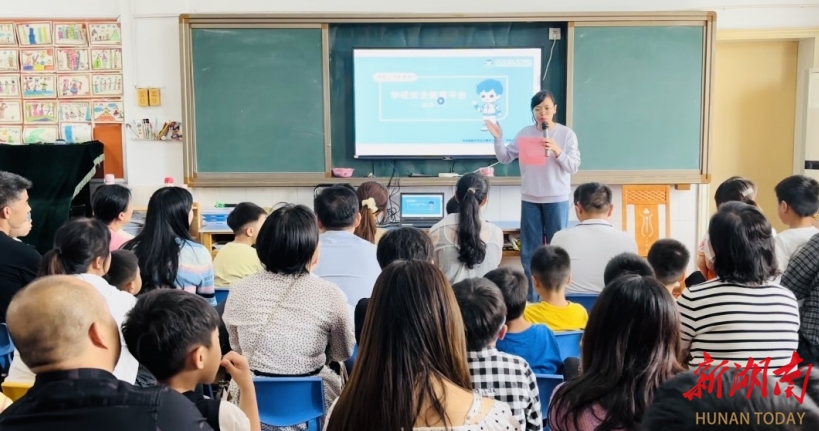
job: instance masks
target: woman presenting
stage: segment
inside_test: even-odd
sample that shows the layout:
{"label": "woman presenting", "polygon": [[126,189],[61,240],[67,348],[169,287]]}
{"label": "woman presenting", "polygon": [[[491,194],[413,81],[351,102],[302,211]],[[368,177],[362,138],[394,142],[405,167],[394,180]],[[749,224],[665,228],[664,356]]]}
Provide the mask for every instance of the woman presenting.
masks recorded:
{"label": "woman presenting", "polygon": [[531,283],[531,259],[535,251],[542,245],[551,241],[554,234],[568,225],[569,200],[572,192],[570,179],[572,174],[577,172],[581,162],[576,135],[570,128],[553,122],[557,107],[554,96],[550,92],[542,91],[535,94],[531,100],[532,117],[535,124],[521,129],[509,145],[505,145],[502,129],[498,123],[486,121],[486,126],[494,137],[494,148],[499,163],[509,164],[519,157],[521,145],[540,144],[546,153],[545,163],[532,163],[521,160],[520,166],[522,183],[521,190],[522,205],[521,210],[521,261],[529,281],[529,299],[535,302],[537,298]]}

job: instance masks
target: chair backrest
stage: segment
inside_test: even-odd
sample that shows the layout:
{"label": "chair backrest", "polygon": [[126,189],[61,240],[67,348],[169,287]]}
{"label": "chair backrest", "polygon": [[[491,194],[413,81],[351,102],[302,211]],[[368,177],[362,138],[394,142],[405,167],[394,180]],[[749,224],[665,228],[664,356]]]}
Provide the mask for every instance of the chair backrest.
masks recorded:
{"label": "chair backrest", "polygon": [[2,391],[12,402],[16,401],[26,394],[29,389],[33,386],[33,383],[23,383],[4,381],[2,384]]}
{"label": "chair backrest", "polygon": [[541,410],[544,423],[547,423],[546,420],[548,416],[549,402],[556,387],[564,381],[562,375],[554,374],[536,374],[536,379],[538,387],[541,404]]}
{"label": "chair backrest", "polygon": [[0,323],[0,373],[7,374],[13,358],[14,346],[10,337],[7,327],[5,323]]}
{"label": "chair backrest", "polygon": [[355,344],[352,356],[349,358],[344,362],[348,375],[352,373],[352,370],[357,357],[358,349],[358,344]]}
{"label": "chair backrest", "polygon": [[580,344],[583,333],[583,331],[559,331],[554,333],[560,352],[561,360],[564,360],[569,357],[575,357],[580,358],[581,352]]}
{"label": "chair backrest", "polygon": [[214,297],[216,300],[217,304],[224,302],[227,298],[229,294],[229,289],[227,288],[221,288],[217,287],[216,289],[215,287]]}
{"label": "chair backrest", "polygon": [[323,383],[321,377],[286,377],[278,378],[256,377],[253,380],[256,391],[261,423],[277,427],[286,427],[308,422],[321,417],[325,415],[325,404]]}
{"label": "chair backrest", "polygon": [[582,306],[590,313],[599,295],[600,294],[566,294],[566,299],[571,302],[580,304]]}

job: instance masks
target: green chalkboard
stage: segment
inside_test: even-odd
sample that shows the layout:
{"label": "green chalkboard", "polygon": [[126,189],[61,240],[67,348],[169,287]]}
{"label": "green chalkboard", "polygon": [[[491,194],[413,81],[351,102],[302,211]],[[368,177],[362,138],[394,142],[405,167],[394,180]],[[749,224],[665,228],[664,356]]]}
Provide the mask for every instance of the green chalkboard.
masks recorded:
{"label": "green chalkboard", "polygon": [[[494,158],[478,159],[459,159],[452,161],[429,159],[364,160],[354,159],[354,141],[352,48],[542,48],[542,70],[546,70],[550,50],[554,53],[546,75],[541,87],[554,93],[559,106],[565,106],[566,92],[566,38],[556,41],[552,50],[552,41],[548,39],[549,28],[560,28],[562,35],[566,34],[567,26],[566,22],[517,22],[511,23],[342,24],[329,25],[332,161],[334,167],[355,167],[354,177],[363,177],[371,173],[378,177],[403,176],[413,173],[437,176],[438,173],[451,171],[462,174],[496,162]],[[495,176],[520,176],[518,162],[495,166]],[[563,110],[558,109],[558,121],[563,122],[565,118]]]}
{"label": "green chalkboard", "polygon": [[194,119],[197,173],[307,172],[320,173],[325,171],[324,147],[325,143],[323,101],[322,37],[320,29],[268,28],[192,28],[191,35]]}
{"label": "green chalkboard", "polygon": [[704,26],[587,27],[579,26],[575,30],[574,43],[572,127],[578,136],[582,159],[581,170],[700,170],[703,78]]}

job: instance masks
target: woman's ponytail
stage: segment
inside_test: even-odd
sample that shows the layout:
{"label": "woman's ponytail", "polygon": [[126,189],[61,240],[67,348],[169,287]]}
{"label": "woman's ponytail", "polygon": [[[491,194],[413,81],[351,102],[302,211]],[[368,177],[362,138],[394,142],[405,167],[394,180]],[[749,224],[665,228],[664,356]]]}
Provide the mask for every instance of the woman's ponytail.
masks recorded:
{"label": "woman's ponytail", "polygon": [[456,188],[456,197],[459,203],[458,220],[458,238],[459,260],[470,269],[484,261],[486,254],[486,244],[480,237],[482,225],[480,214],[481,205],[485,202],[489,189],[488,181],[481,174],[471,173],[461,177]]}
{"label": "woman's ponytail", "polygon": [[65,266],[61,254],[61,250],[58,248],[53,248],[44,254],[40,264],[39,276],[60,275],[66,275]]}
{"label": "woman's ponytail", "polygon": [[361,219],[360,223],[355,229],[355,234],[361,238],[374,244],[377,230],[377,223],[376,216],[377,208],[372,197],[361,202],[361,210],[360,208]]}
{"label": "woman's ponytail", "polygon": [[361,184],[356,191],[356,194],[360,203],[360,208],[361,222],[354,232],[358,236],[363,239],[375,244],[375,240],[378,226],[378,217],[385,213],[387,205],[389,201],[389,192],[384,186],[377,182],[373,181],[368,181]]}

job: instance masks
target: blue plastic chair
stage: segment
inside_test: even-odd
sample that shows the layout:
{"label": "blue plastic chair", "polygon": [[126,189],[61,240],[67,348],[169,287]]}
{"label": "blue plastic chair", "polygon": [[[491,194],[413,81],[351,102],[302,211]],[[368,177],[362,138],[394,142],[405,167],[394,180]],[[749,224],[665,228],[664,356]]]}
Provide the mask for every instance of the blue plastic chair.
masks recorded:
{"label": "blue plastic chair", "polygon": [[544,426],[543,430],[548,430],[548,418],[549,402],[556,387],[564,381],[562,375],[554,374],[536,374],[536,379],[538,387],[541,405],[541,409]]}
{"label": "blue plastic chair", "polygon": [[566,299],[571,302],[580,304],[582,306],[590,313],[599,295],[600,294],[566,294]]}
{"label": "blue plastic chair", "polygon": [[351,357],[344,362],[348,375],[352,372],[353,367],[357,357],[358,349],[358,345],[356,344],[355,343],[353,352]]}
{"label": "blue plastic chair", "polygon": [[10,337],[7,327],[5,323],[0,323],[0,374],[7,375],[13,358],[14,346]]}
{"label": "blue plastic chair", "polygon": [[554,333],[560,352],[561,360],[564,360],[569,357],[575,357],[580,358],[581,352],[580,343],[583,335],[583,331],[560,331]]}
{"label": "blue plastic chair", "polygon": [[286,377],[278,378],[256,377],[253,380],[255,386],[261,423],[277,427],[284,427],[307,423],[309,431],[321,431],[321,420],[325,413],[325,405],[323,383],[321,377]]}
{"label": "blue plastic chair", "polygon": [[216,287],[214,296],[216,300],[217,304],[219,304],[223,302],[227,299],[229,293],[229,289],[227,288]]}

